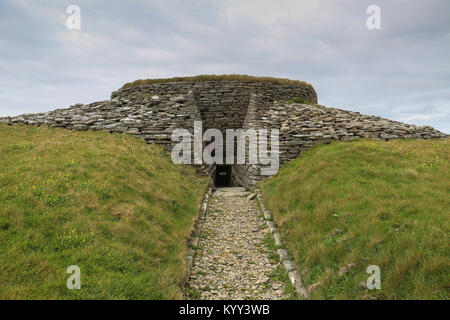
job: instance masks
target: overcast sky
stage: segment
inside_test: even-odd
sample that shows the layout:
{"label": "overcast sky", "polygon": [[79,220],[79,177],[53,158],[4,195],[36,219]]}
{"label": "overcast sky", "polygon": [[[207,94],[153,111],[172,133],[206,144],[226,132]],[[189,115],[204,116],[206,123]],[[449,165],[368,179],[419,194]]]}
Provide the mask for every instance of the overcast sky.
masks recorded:
{"label": "overcast sky", "polygon": [[[76,103],[88,103],[109,98],[111,92],[121,87],[124,83],[138,79],[204,74],[230,74],[234,73],[289,78],[307,81],[315,87],[321,104],[389,118],[419,125],[429,125],[450,134],[450,1],[446,0],[345,0],[178,0],[116,1],[112,0],[64,1],[0,0],[0,116],[46,111],[57,108],[64,108]],[[81,10],[81,30],[69,30],[65,24],[69,15],[65,12],[69,5],[78,5]],[[369,30],[366,25],[368,5],[379,5],[381,12],[381,30]]]}

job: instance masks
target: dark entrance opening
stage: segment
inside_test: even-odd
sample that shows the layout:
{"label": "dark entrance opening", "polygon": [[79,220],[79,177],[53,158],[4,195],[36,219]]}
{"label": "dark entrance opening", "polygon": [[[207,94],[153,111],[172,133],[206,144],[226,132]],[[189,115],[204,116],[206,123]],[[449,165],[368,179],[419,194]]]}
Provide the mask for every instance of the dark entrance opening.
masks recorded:
{"label": "dark entrance opening", "polygon": [[230,187],[231,185],[231,166],[221,165],[216,165],[215,186],[218,187]]}

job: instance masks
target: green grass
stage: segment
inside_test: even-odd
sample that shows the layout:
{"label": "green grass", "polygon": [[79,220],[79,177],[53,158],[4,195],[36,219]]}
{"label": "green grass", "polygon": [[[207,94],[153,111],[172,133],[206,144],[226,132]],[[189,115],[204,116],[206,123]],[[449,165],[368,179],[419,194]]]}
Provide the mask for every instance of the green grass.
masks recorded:
{"label": "green grass", "polygon": [[307,104],[312,104],[311,102],[304,98],[300,97],[295,97],[288,102],[290,103]]}
{"label": "green grass", "polygon": [[[450,139],[442,140],[392,140],[387,142],[362,140],[347,143],[337,142],[327,145],[315,146],[282,168],[278,175],[263,182],[261,186],[267,207],[273,212],[275,221],[279,224],[287,247],[293,255],[307,286],[320,282],[320,286],[312,292],[313,299],[449,299],[450,281],[450,248],[449,244],[450,226]],[[366,272],[368,265],[378,265],[381,270],[381,290],[370,290],[361,285],[370,276]],[[338,276],[339,269],[355,262],[355,267],[342,276]]]}
{"label": "green grass", "polygon": [[[282,282],[285,284],[284,293],[288,295],[288,300],[294,300],[296,297],[295,289],[292,284],[282,264],[281,263],[278,267],[269,274],[269,278],[273,280],[273,281]],[[277,253],[277,249],[278,249],[272,236],[269,232],[263,240],[263,244],[269,248],[269,258],[277,262],[280,262],[279,256]]]}
{"label": "green grass", "polygon": [[[182,297],[180,285],[184,275],[184,256],[186,248],[186,240],[198,211],[199,205],[207,184],[206,179],[197,176],[192,168],[185,166],[175,166],[162,148],[127,135],[113,135],[103,132],[74,132],[62,129],[0,125],[0,299],[177,299]],[[66,268],[71,265],[78,265],[81,270],[81,290],[69,290],[66,286],[67,277]]]}
{"label": "green grass", "polygon": [[120,89],[123,89],[137,86],[154,84],[158,83],[175,82],[193,82],[216,81],[237,81],[244,82],[248,81],[255,82],[268,82],[278,84],[292,85],[301,86],[305,86],[313,88],[311,84],[303,81],[286,79],[281,78],[252,76],[248,75],[228,74],[230,75],[203,75],[180,77],[167,78],[153,79],[142,79],[136,80],[132,82],[127,83]]}

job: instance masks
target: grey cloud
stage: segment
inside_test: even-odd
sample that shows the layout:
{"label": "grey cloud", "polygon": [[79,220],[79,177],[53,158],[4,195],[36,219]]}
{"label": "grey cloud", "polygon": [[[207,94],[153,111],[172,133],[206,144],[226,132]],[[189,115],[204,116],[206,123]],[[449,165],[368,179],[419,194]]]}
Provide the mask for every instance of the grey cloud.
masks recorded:
{"label": "grey cloud", "polygon": [[370,32],[366,27],[366,8],[374,1],[358,0],[340,2],[328,0],[305,1],[293,0],[274,1],[270,0],[211,0],[121,1],[76,1],[82,11],[82,31],[70,31],[65,28],[66,9],[73,1],[49,1],[13,0],[0,2],[0,116],[42,111],[79,102],[85,103],[108,98],[109,94],[126,82],[140,78],[161,77],[207,73],[240,73],[286,77],[311,82],[317,90],[320,103],[423,125],[431,125],[445,132],[450,132],[449,100],[450,96],[450,62],[447,56],[450,51],[450,3],[444,0],[424,1],[376,1],[381,8],[382,30]]}

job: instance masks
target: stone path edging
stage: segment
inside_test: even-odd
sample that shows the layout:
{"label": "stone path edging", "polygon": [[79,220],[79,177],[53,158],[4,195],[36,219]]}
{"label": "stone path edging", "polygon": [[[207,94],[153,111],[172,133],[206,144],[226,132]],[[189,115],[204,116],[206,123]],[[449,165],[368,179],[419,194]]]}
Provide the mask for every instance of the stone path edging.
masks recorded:
{"label": "stone path edging", "polygon": [[191,270],[193,265],[194,253],[193,247],[197,246],[199,242],[199,237],[201,229],[201,222],[204,218],[207,212],[209,198],[211,194],[213,187],[209,186],[203,197],[203,199],[200,207],[199,214],[194,223],[193,228],[187,241],[187,251],[185,259],[186,269],[185,276],[183,280],[182,287],[185,287],[189,280]]}
{"label": "stone path edging", "polygon": [[[260,205],[261,210],[264,216],[264,219],[274,239],[276,247],[278,247],[277,252],[288,276],[299,298],[308,299],[310,298],[309,292],[304,285],[300,274],[297,270],[296,264],[294,262],[290,257],[286,249],[282,248],[281,236],[278,229],[274,223],[271,212],[265,208],[261,192],[256,189],[256,196]],[[205,217],[207,212],[209,199],[213,189],[210,185],[205,193],[200,207],[199,214],[194,223],[190,236],[187,241],[187,247],[188,247],[185,259],[186,267],[186,271],[183,283],[184,288],[188,283],[193,265],[194,255],[194,247],[198,246],[202,223],[202,221]]]}
{"label": "stone path edging", "polygon": [[280,260],[283,265],[288,276],[299,298],[308,299],[310,298],[309,292],[305,287],[302,280],[295,263],[290,257],[286,249],[280,248],[282,245],[281,237],[279,232],[273,221],[272,215],[269,210],[266,209],[264,205],[262,195],[260,191],[256,189],[257,198],[264,216],[264,220],[265,220],[270,232],[274,238],[275,244],[278,247],[277,252],[279,256]]}

